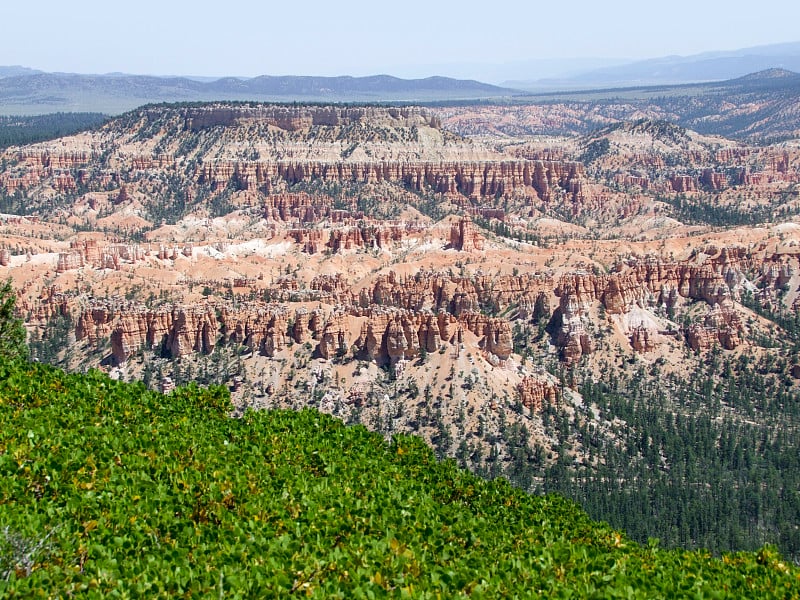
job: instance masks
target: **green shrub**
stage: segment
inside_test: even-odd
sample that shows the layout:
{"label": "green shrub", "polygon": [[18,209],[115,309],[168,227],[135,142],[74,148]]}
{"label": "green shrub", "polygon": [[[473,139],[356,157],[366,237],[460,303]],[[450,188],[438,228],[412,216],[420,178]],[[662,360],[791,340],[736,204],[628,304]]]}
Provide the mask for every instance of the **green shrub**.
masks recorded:
{"label": "green shrub", "polygon": [[771,548],[716,559],[703,552],[672,551],[638,545],[605,524],[593,522],[575,504],[558,496],[530,497],[501,479],[486,482],[446,461],[441,463],[420,439],[401,436],[388,441],[360,426],[351,427],[313,410],[248,412],[239,420],[228,416],[228,397],[223,389],[182,388],[165,397],[138,384],[116,383],[97,371],[72,376],[45,365],[0,360],[0,528],[26,540],[47,540],[47,550],[36,554],[29,568],[12,568],[0,586],[0,597],[272,597],[300,593],[321,598],[380,597],[664,597],[798,597],[800,575]]}

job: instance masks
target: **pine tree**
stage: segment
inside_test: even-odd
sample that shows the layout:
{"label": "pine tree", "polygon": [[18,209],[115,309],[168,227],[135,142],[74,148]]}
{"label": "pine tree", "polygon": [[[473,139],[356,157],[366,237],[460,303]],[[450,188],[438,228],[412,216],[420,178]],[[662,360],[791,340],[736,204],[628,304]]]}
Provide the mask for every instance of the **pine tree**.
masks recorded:
{"label": "pine tree", "polygon": [[16,295],[10,281],[8,279],[0,288],[0,358],[13,360],[28,358],[28,349],[26,345],[26,332],[22,320],[15,315]]}

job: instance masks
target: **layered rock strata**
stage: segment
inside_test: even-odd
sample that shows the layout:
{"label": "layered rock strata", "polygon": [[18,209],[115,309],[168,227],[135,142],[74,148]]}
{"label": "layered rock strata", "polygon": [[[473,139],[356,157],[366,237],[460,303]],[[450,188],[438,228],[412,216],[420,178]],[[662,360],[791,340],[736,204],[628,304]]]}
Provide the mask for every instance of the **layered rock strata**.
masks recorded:
{"label": "layered rock strata", "polygon": [[[705,317],[684,331],[690,347],[703,351],[717,344],[729,350],[741,344],[745,327],[733,303],[745,289],[777,294],[795,274],[795,262],[790,255],[766,254],[758,256],[741,248],[708,249],[685,262],[640,260],[618,265],[612,273],[577,272],[556,278],[534,274],[461,277],[425,271],[404,278],[393,272],[377,277],[370,286],[353,289],[342,275],[319,275],[310,282],[309,297],[339,307],[331,314],[322,309],[291,308],[285,304],[245,303],[234,306],[223,303],[191,307],[175,306],[149,309],[133,304],[93,301],[78,312],[75,338],[93,343],[111,337],[113,358],[121,363],[143,347],[174,357],[194,352],[210,352],[217,343],[240,344],[266,356],[274,356],[292,343],[311,344],[317,356],[328,359],[349,355],[380,363],[395,363],[441,349],[444,345],[463,343],[469,331],[479,348],[494,361],[504,361],[512,355],[514,342],[510,320],[490,315],[502,311],[513,319],[548,324],[548,329],[565,362],[572,364],[595,349],[591,321],[602,307],[606,314],[623,316],[635,310],[665,311],[684,301],[702,301],[709,307]],[[33,322],[74,310],[56,293],[27,308]],[[631,346],[640,353],[655,350],[656,333],[642,326],[633,326],[628,333]],[[300,292],[295,279],[279,279],[269,295],[290,300]]]}

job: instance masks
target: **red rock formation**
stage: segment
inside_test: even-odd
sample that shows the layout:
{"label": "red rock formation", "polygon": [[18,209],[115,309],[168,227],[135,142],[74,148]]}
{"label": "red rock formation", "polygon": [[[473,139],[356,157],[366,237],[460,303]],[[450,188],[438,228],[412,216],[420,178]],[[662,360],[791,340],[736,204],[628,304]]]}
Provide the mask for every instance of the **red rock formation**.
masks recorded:
{"label": "red rock formation", "polygon": [[[169,247],[163,244],[160,244],[157,256],[160,260],[177,260],[180,256],[191,257],[193,254],[193,244],[187,244],[182,247],[176,246]],[[227,244],[219,243],[214,246],[219,252],[223,252],[227,250]]]}
{"label": "red rock formation", "polygon": [[694,177],[686,175],[673,175],[668,179],[673,192],[679,193],[692,192],[697,190],[697,181]]}
{"label": "red rock formation", "polygon": [[[563,359],[572,364],[594,349],[587,327],[590,312],[603,305],[609,314],[624,314],[636,306],[655,308],[674,305],[679,297],[706,302],[712,307],[702,322],[686,331],[688,343],[699,350],[716,343],[732,349],[741,343],[743,326],[732,304],[747,272],[769,293],[785,285],[793,275],[792,260],[785,255],[754,255],[741,248],[707,248],[685,262],[637,260],[619,264],[610,275],[581,272],[563,276],[555,283],[552,278],[528,274],[520,275],[459,277],[425,271],[404,278],[393,272],[377,277],[372,286],[352,290],[343,276],[315,276],[306,294],[339,307],[326,321],[321,310],[298,310],[291,321],[289,308],[259,303],[147,309],[133,305],[95,302],[79,313],[75,337],[93,342],[111,335],[114,359],[121,363],[141,348],[152,348],[174,357],[193,352],[209,352],[218,341],[242,344],[271,357],[287,346],[290,337],[303,344],[318,340],[317,355],[328,359],[352,351],[364,359],[384,364],[412,359],[447,344],[463,342],[465,330],[473,333],[490,360],[506,360],[514,350],[510,322],[480,312],[488,307],[504,310],[516,305],[518,318],[539,320],[549,317],[551,294],[558,298],[558,307],[551,318],[550,331]],[[31,306],[22,305],[35,323],[70,308],[54,294]],[[295,278],[282,278],[269,290],[272,297],[290,298],[301,292]],[[631,346],[643,353],[654,349],[652,332],[639,328],[631,332]],[[116,254],[100,253],[100,262],[136,255],[133,248]],[[75,257],[84,258],[90,245],[76,245]]]}
{"label": "red rock formation", "polygon": [[566,162],[532,161],[533,169],[530,173],[531,183],[541,200],[548,202],[552,200],[554,191],[559,189],[567,192],[572,202],[579,202],[584,200],[582,189],[582,181],[584,174],[582,163]]}
{"label": "red rock formation", "polygon": [[[743,272],[754,270],[757,260],[747,256],[743,248],[725,248],[701,262],[668,262],[646,259],[619,266],[617,271],[608,275],[581,272],[565,275],[559,281],[554,292],[558,297],[568,292],[584,310],[596,301],[600,301],[610,314],[622,314],[635,305],[646,306],[672,306],[678,296],[694,300],[703,300],[711,304],[718,303],[738,293],[738,288],[744,278]],[[786,266],[783,277],[790,276],[791,270]]]}
{"label": "red rock formation", "polygon": [[121,187],[114,201],[116,205],[117,204],[121,204],[130,201],[130,196],[126,186],[121,186]]}
{"label": "red rock formation", "polygon": [[175,165],[175,160],[172,155],[162,153],[151,156],[135,156],[130,158],[130,164],[132,169],[137,171],[158,170],[173,168]]}
{"label": "red rock formation", "polygon": [[285,348],[289,340],[289,309],[279,305],[270,305],[266,306],[254,303],[233,307],[225,306],[220,309],[220,322],[222,326],[222,340],[227,343],[236,343],[248,347],[253,351],[271,357]]}
{"label": "red rock formation", "polygon": [[322,331],[317,349],[318,355],[326,359],[331,359],[337,356],[345,356],[348,350],[347,339],[348,328],[346,315],[342,312],[335,312],[330,317],[326,323]]}
{"label": "red rock formation", "polygon": [[[390,314],[381,311],[379,314],[371,315],[369,320],[363,325],[358,339],[355,344],[360,356],[367,360],[379,362],[383,362],[389,359],[389,343],[386,339],[388,323],[392,320]],[[394,349],[399,345],[395,338],[391,343]]]}
{"label": "red rock formation", "polygon": [[146,256],[146,250],[140,246],[133,244],[114,244],[104,248],[102,252],[115,257],[121,260],[127,261],[132,263],[144,260]]}
{"label": "red rock formation", "polygon": [[22,296],[18,297],[18,305],[20,313],[28,315],[27,319],[27,323],[41,326],[46,324],[57,316],[68,316],[78,312],[77,301],[75,297],[66,294],[60,293],[55,286],[51,286],[44,289],[38,298],[32,301],[28,301]]}
{"label": "red rock formation", "polygon": [[314,180],[334,182],[391,183],[402,184],[417,192],[426,189],[447,194],[459,194],[473,199],[520,195],[529,198],[538,197],[546,201],[551,200],[555,191],[564,192],[574,203],[583,200],[582,180],[584,175],[581,163],[512,160],[501,161],[447,162],[342,162],[338,163],[316,162],[246,162],[216,161],[204,162],[198,169],[196,176],[198,183],[210,185],[215,190],[225,188],[231,183],[244,190],[258,189],[265,194],[279,188],[281,183],[293,185]]}
{"label": "red rock formation", "polygon": [[334,252],[363,248],[385,248],[392,242],[400,241],[404,236],[404,230],[400,227],[369,226],[363,223],[362,226],[341,228],[332,230],[328,244],[329,248]]}
{"label": "red rock formation", "polygon": [[33,187],[39,183],[41,179],[40,174],[36,173],[28,172],[19,177],[12,176],[7,172],[0,174],[0,186],[5,188],[7,194],[11,195],[18,190],[24,190]]}
{"label": "red rock formation", "polygon": [[687,341],[691,348],[696,351],[705,351],[713,347],[718,344],[718,332],[711,328],[707,328],[699,324],[692,324],[687,331]]}
{"label": "red rock formation", "polygon": [[486,352],[495,356],[501,360],[505,360],[510,356],[513,351],[513,342],[511,325],[506,319],[491,319],[487,324],[485,331],[485,335],[484,348]]}
{"label": "red rock formation", "polygon": [[390,319],[387,325],[385,333],[385,343],[386,351],[390,363],[394,364],[407,356],[412,356],[416,354],[418,350],[418,340],[407,323],[405,328],[403,327],[404,323],[401,319]]}
{"label": "red rock formation", "polygon": [[[121,314],[110,335],[112,350],[112,356],[116,364],[122,364],[132,355],[142,348],[147,347],[146,343],[153,333],[152,323],[148,322],[146,315],[141,312],[134,312]],[[158,352],[158,347],[153,348]]]}
{"label": "red rock formation", "polygon": [[99,341],[110,338],[112,325],[112,321],[115,315],[104,307],[98,306],[81,313],[76,322],[75,330],[76,340],[80,341],[85,339],[90,346],[96,346]]}
{"label": "red rock formation", "polygon": [[291,194],[280,194],[267,196],[263,200],[262,207],[264,219],[286,222],[293,221],[304,223],[315,223],[331,216],[333,201],[329,196],[314,196],[304,193],[293,193]]}
{"label": "red rock formation", "polygon": [[112,354],[118,363],[124,362],[132,354],[142,348],[152,348],[163,352],[174,358],[193,353],[210,353],[219,341],[226,343],[240,344],[267,356],[273,356],[288,344],[288,310],[283,306],[251,304],[234,307],[224,306],[220,309],[218,321],[216,309],[210,305],[191,307],[174,307],[152,310],[147,310],[140,307],[115,307],[103,306],[85,311],[81,314],[76,332],[77,339],[83,339],[92,328],[102,336],[110,334],[112,342]]}
{"label": "red rock formation", "polygon": [[187,108],[184,112],[184,126],[186,130],[197,131],[207,128],[221,126],[229,126],[241,121],[256,122],[265,125],[291,131],[310,128],[317,125],[340,126],[358,123],[362,121],[379,124],[408,127],[423,125],[439,129],[440,125],[438,117],[422,109],[415,107],[348,107],[326,106],[235,106],[219,105]]}
{"label": "red rock formation", "polygon": [[655,350],[655,343],[652,337],[652,331],[644,327],[637,327],[632,330],[630,337],[631,346],[639,353],[646,353]]}
{"label": "red rock formation", "polygon": [[561,288],[556,292],[560,297],[559,307],[554,315],[557,328],[553,337],[556,345],[561,348],[561,358],[569,365],[576,363],[583,355],[590,354],[593,350],[593,343],[586,329],[586,316],[585,312],[588,307],[589,299],[585,289],[581,292],[574,288]]}
{"label": "red rock formation", "polygon": [[692,324],[687,331],[687,340],[691,348],[698,351],[705,351],[717,344],[728,350],[736,349],[741,343],[741,334],[744,328],[740,318],[733,308],[732,302],[729,300],[711,307],[705,317],[702,324],[698,323]]}
{"label": "red rock formation", "polygon": [[476,229],[469,216],[463,216],[458,222],[453,224],[451,228],[450,239],[450,247],[460,251],[470,252],[474,250],[483,250],[484,246],[484,238]]}
{"label": "red rock formation", "polygon": [[[732,321],[736,314],[725,308],[738,292],[746,271],[752,271],[758,263],[741,248],[725,248],[721,250],[708,249],[711,256],[700,262],[675,263],[650,260],[638,261],[626,266],[620,266],[618,271],[609,275],[597,275],[589,273],[579,273],[562,276],[554,292],[561,298],[560,311],[562,320],[559,332],[554,336],[566,361],[574,361],[587,351],[591,344],[581,320],[590,306],[599,300],[610,314],[623,314],[636,305],[647,307],[673,306],[679,296],[693,300],[702,300],[713,306],[718,306],[705,324],[695,326],[689,334],[689,343],[695,347],[707,347],[707,340],[715,336],[724,348],[734,348],[740,343],[738,333],[742,329]],[[793,271],[777,257],[767,259],[768,264],[775,265],[781,281],[787,281]],[[718,329],[722,333],[705,335],[704,327]],[[641,343],[644,349],[648,343],[642,338],[631,342]],[[765,269],[762,261],[759,268]]]}
{"label": "red rock formation", "polygon": [[212,351],[217,340],[219,327],[213,307],[208,306],[186,307],[168,307],[152,310],[125,303],[99,302],[82,311],[78,316],[75,333],[78,341],[85,339],[92,343],[110,336],[112,348],[112,356],[117,364],[123,363],[133,354],[143,348],[155,349],[176,358],[195,352],[208,353]]}
{"label": "red rock formation", "polygon": [[717,162],[728,164],[738,164],[750,156],[753,149],[745,147],[736,147],[734,148],[725,148],[718,150],[715,155],[715,158]]}
{"label": "red rock formation", "polygon": [[348,293],[350,287],[345,278],[340,272],[334,275],[318,275],[313,278],[310,284],[311,289],[322,291],[337,297],[342,297]]}
{"label": "red rock formation", "polygon": [[48,150],[24,149],[17,153],[17,160],[29,167],[47,169],[71,169],[85,166],[97,156],[93,153],[89,152],[53,152]]}
{"label": "red rock formation", "polygon": [[788,151],[785,151],[778,155],[779,156],[774,156],[771,162],[771,167],[774,172],[779,173],[787,173],[789,169],[790,160]]}
{"label": "red rock formation", "polygon": [[102,248],[98,244],[96,240],[84,240],[82,241],[71,241],[70,246],[70,252],[59,253],[56,271],[60,273],[88,266],[99,269],[119,269],[122,261],[135,262],[145,259],[146,251],[139,246],[132,244],[115,244]]}
{"label": "red rock formation", "polygon": [[364,311],[355,311],[358,315],[367,317],[354,344],[355,353],[361,358],[382,364],[389,363],[394,364],[401,360],[409,360],[419,356],[422,351],[431,352],[438,350],[443,343],[450,343],[459,338],[459,330],[461,326],[454,316],[445,314],[418,313],[402,310],[373,307]]}
{"label": "red rock formation", "polygon": [[705,169],[702,174],[700,180],[703,185],[707,188],[715,191],[719,191],[727,187],[727,179],[724,173],[718,172],[711,169]]}
{"label": "red rock formation", "polygon": [[296,311],[294,323],[292,327],[292,337],[295,342],[302,344],[308,342],[312,339],[312,334],[309,325],[310,319],[310,315],[307,309],[301,308]]}
{"label": "red rock formation", "polygon": [[738,183],[747,186],[754,186],[756,187],[764,185],[767,181],[767,175],[762,172],[750,172],[750,170],[745,167],[740,174]]}
{"label": "red rock formation", "polygon": [[356,297],[348,292],[335,295],[332,299],[343,304],[358,304],[365,307],[371,303],[417,311],[447,312],[457,316],[464,313],[479,312],[482,306],[492,305],[502,310],[513,304],[517,304],[524,295],[533,295],[534,299],[541,292],[551,293],[553,286],[552,278],[545,276],[527,274],[519,275],[461,277],[426,271],[421,271],[411,277],[402,277],[393,272],[377,278],[371,288],[362,289]]}
{"label": "red rock formation", "polygon": [[619,173],[614,176],[614,181],[619,184],[626,187],[640,187],[643,189],[649,189],[650,185],[650,181],[647,176],[623,174]]}
{"label": "red rock formation", "polygon": [[76,241],[70,243],[71,250],[75,251],[82,252],[85,258],[85,262],[95,265],[95,264],[99,264],[101,252],[96,240],[86,240],[82,242]]}
{"label": "red rock formation", "polygon": [[327,243],[326,239],[328,236],[324,230],[318,229],[292,229],[289,233],[296,243],[301,246],[304,252],[308,254],[315,254],[321,252],[327,247]]}
{"label": "red rock formation", "polygon": [[513,351],[512,329],[510,324],[506,319],[489,317],[480,313],[466,313],[459,316],[459,322],[463,323],[465,328],[481,338],[480,345],[486,352],[495,356],[501,360],[506,360]]}
{"label": "red rock formation", "polygon": [[500,208],[488,207],[467,207],[466,211],[468,215],[481,217],[485,219],[495,219],[501,221],[505,221],[505,210]]}
{"label": "red rock formation", "polygon": [[517,387],[520,402],[529,409],[534,412],[540,412],[544,404],[552,405],[556,404],[558,396],[558,391],[557,387],[548,381],[533,377],[524,377]]}
{"label": "red rock formation", "polygon": [[787,263],[775,262],[762,264],[760,268],[760,279],[766,288],[771,288],[780,289],[787,286],[793,274],[793,268]]}
{"label": "red rock formation", "polygon": [[65,252],[59,253],[56,269],[57,273],[61,273],[83,267],[85,264],[85,256],[80,252],[73,251],[71,252]]}
{"label": "red rock formation", "polygon": [[289,233],[298,245],[302,246],[304,252],[314,254],[327,249],[334,253],[363,248],[373,249],[390,247],[394,243],[400,241],[410,233],[419,231],[423,228],[421,224],[400,222],[395,224],[381,225],[363,219],[355,225],[346,226],[333,229],[328,232],[320,229],[292,229]]}

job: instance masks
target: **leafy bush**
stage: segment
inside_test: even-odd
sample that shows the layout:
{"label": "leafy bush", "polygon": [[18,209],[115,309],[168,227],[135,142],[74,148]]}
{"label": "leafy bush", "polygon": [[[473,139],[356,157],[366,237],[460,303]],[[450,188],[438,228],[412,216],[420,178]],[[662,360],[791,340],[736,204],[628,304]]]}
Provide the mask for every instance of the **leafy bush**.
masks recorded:
{"label": "leafy bush", "polygon": [[146,390],[143,385],[115,382],[98,372],[71,376],[46,365],[0,361],[0,531],[13,531],[21,540],[48,540],[49,550],[37,554],[30,568],[11,570],[0,586],[0,597],[270,597],[299,593],[319,597],[647,597],[798,597],[800,573],[770,548],[715,559],[705,552],[670,551],[636,544],[604,524],[592,522],[576,505],[558,496],[533,497],[511,487],[505,480],[483,481],[448,462],[437,462],[431,450],[415,437],[395,437],[390,443],[360,426],[350,427],[314,411],[247,412],[242,419],[229,418],[227,393],[222,389],[183,388],[167,396]]}

